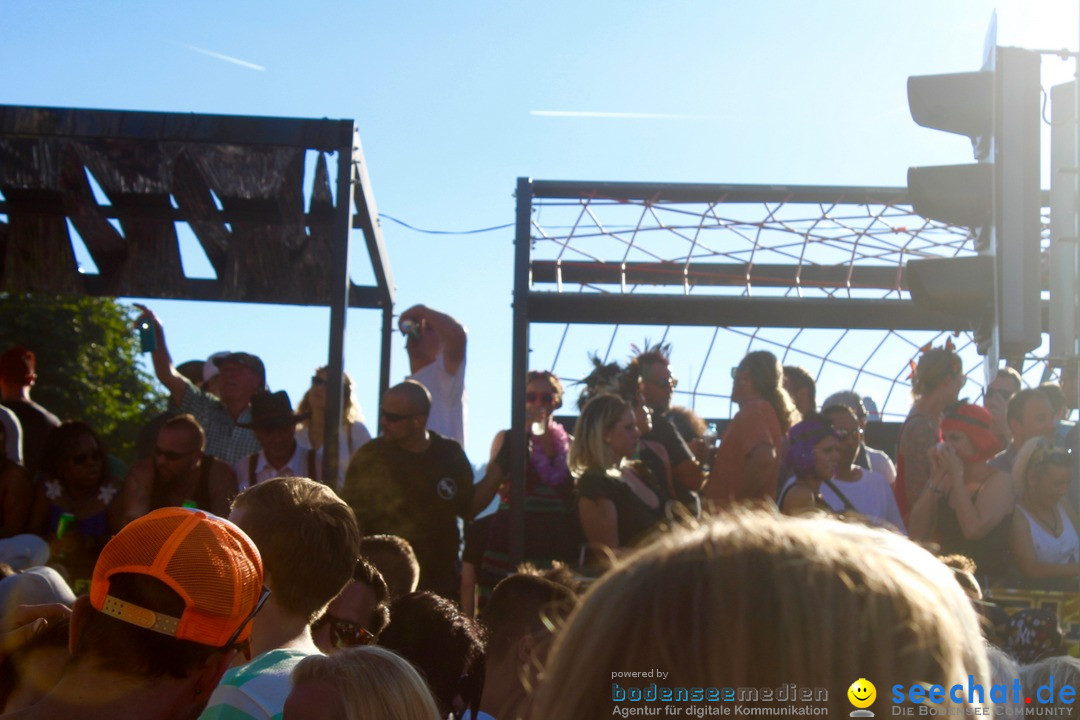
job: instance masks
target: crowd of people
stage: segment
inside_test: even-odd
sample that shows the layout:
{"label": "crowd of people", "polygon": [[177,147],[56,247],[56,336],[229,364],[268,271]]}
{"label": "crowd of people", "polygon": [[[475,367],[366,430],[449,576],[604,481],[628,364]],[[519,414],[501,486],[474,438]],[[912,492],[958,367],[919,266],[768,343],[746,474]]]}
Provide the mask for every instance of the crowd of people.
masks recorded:
{"label": "crowd of people", "polygon": [[[336,428],[325,420],[329,368],[318,367],[296,409],[286,392],[268,389],[262,359],[243,351],[174,366],[162,325],[149,308],[138,306],[157,338],[151,359],[170,406],[146,423],[139,457],[127,465],[109,453],[94,428],[77,418],[60,420],[32,400],[37,357],[24,346],[0,354],[4,459],[0,475],[0,713],[16,718],[592,718],[611,715],[621,701],[616,673],[656,669],[670,688],[825,688],[828,714],[850,711],[845,689],[858,677],[883,687],[1033,681],[1048,674],[1080,684],[1080,665],[1068,657],[1060,617],[1044,608],[1007,614],[983,595],[998,586],[1076,591],[1080,576],[1076,429],[1066,419],[1076,400],[1075,374],[1062,373],[1062,383],[1025,389],[1017,371],[1004,367],[977,405],[958,399],[966,377],[953,347],[925,348],[912,362],[913,403],[893,453],[866,445],[867,403],[846,388],[818,403],[814,376],[766,351],[750,351],[731,372],[731,397],[738,409],[715,442],[704,419],[673,403],[677,386],[665,344],[642,349],[625,364],[593,362],[572,429],[557,421],[565,387],[551,371],[530,371],[526,380],[526,470],[520,514],[512,513],[510,430],[497,433],[479,479],[464,452],[466,333],[458,319],[421,305],[399,316],[412,372],[381,397],[375,438],[365,423],[347,375],[341,378],[345,410]],[[322,477],[322,451],[336,431],[339,476]],[[514,562],[514,533],[520,533],[520,564]]]}

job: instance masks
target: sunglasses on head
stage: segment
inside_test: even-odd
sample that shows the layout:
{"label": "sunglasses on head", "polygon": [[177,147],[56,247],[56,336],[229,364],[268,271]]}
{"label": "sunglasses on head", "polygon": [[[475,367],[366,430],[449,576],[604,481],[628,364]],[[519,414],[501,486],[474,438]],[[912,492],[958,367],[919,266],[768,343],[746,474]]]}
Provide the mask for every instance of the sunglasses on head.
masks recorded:
{"label": "sunglasses on head", "polygon": [[87,463],[100,461],[103,457],[103,453],[99,450],[94,450],[92,451],[78,453],[70,456],[69,461],[77,465],[82,465]]}
{"label": "sunglasses on head", "polygon": [[1050,442],[1041,438],[1036,449],[1032,454],[1029,463],[1029,468],[1034,469],[1048,464],[1059,465],[1065,465],[1071,463],[1072,451],[1070,448],[1066,448],[1055,446]]}
{"label": "sunglasses on head", "polygon": [[551,392],[531,392],[525,392],[526,403],[533,404],[539,403],[545,405],[553,405],[555,395]]}
{"label": "sunglasses on head", "polygon": [[330,625],[330,636],[331,642],[337,649],[344,649],[371,644],[375,638],[373,634],[361,625],[339,618],[325,614],[311,625],[312,630],[315,631],[328,624]]}

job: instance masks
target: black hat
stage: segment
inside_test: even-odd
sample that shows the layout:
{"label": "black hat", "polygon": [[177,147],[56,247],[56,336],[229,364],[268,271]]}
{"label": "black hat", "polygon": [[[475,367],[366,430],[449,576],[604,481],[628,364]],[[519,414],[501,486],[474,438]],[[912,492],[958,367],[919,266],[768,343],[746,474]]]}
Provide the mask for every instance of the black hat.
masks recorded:
{"label": "black hat", "polygon": [[251,411],[252,419],[250,423],[235,423],[240,427],[255,429],[272,429],[295,424],[309,417],[311,412],[295,414],[288,395],[286,391],[273,392],[263,391],[252,396],[251,405]]}
{"label": "black hat", "polygon": [[213,364],[220,368],[224,363],[231,362],[235,362],[247,367],[253,371],[259,379],[261,384],[265,384],[265,368],[263,363],[259,357],[245,352],[234,352],[221,356],[213,357]]}

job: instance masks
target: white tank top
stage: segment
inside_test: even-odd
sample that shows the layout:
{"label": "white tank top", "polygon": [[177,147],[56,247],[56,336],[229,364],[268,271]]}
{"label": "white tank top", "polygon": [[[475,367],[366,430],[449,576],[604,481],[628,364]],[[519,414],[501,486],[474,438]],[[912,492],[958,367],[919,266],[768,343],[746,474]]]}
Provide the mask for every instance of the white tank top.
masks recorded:
{"label": "white tank top", "polygon": [[1050,564],[1061,564],[1074,563],[1080,561],[1080,536],[1062,507],[1058,506],[1057,510],[1062,526],[1062,534],[1057,538],[1036,522],[1029,512],[1021,506],[1017,505],[1024,515],[1028,523],[1035,551],[1036,559],[1040,562]]}

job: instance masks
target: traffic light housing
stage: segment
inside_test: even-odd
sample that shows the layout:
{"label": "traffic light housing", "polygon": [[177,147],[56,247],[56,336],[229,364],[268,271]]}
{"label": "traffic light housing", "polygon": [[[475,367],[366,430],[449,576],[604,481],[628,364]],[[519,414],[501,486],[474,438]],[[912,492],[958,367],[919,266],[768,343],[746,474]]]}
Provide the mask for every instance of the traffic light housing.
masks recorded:
{"label": "traffic light housing", "polygon": [[997,47],[983,71],[940,75],[908,77],[908,96],[911,115],[918,125],[971,137],[976,164],[908,168],[908,190],[914,211],[924,217],[972,229],[979,257],[912,260],[907,265],[908,283],[915,303],[934,308],[948,307],[970,313],[980,353],[1016,359],[1041,345],[1040,252],[1041,218],[1040,175],[1040,55],[1023,49]]}

